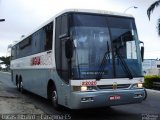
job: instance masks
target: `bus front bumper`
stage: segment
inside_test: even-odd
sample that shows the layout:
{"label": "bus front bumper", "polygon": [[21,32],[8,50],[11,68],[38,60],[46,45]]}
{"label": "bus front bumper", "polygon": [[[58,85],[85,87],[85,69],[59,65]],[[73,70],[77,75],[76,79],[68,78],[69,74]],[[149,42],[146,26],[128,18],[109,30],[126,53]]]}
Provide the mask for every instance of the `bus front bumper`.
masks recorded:
{"label": "bus front bumper", "polygon": [[72,92],[71,95],[70,105],[70,109],[81,109],[86,108],[101,107],[110,106],[121,105],[134,103],[138,103],[142,102],[144,97],[145,97],[145,93],[144,89],[130,89],[126,90],[121,90],[103,91],[85,92]]}

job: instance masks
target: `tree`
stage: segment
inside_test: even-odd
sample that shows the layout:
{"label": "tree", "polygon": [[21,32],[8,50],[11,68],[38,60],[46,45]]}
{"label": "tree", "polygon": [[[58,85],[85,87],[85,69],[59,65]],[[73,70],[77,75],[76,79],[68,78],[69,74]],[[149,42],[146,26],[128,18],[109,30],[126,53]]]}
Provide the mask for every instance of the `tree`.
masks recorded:
{"label": "tree", "polygon": [[6,57],[2,56],[1,58],[0,56],[0,61],[3,61],[1,62],[0,63],[1,64],[5,64],[7,68],[10,66],[10,56]]}
{"label": "tree", "polygon": [[[153,12],[155,8],[160,6],[160,0],[155,1],[152,5],[151,3],[150,7],[147,9],[147,14],[150,21],[151,12],[152,13]],[[160,35],[160,17],[157,22],[157,27],[159,37]]]}

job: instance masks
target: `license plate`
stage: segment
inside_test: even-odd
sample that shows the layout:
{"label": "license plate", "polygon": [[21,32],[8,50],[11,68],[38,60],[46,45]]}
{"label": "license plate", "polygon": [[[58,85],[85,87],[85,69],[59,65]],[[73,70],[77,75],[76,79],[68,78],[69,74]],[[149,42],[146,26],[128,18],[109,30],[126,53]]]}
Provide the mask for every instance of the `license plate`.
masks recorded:
{"label": "license plate", "polygon": [[112,95],[114,96],[110,96],[109,99],[112,100],[120,100],[121,98],[121,96],[117,95]]}

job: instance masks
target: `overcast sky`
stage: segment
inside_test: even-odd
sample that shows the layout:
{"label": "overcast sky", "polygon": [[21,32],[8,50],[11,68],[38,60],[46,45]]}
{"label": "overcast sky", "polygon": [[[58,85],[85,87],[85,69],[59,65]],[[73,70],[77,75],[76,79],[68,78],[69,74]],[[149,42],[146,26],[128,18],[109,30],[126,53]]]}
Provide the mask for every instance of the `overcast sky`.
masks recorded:
{"label": "overcast sky", "polygon": [[25,0],[0,0],[0,19],[5,19],[5,22],[0,22],[0,56],[6,56],[7,54],[7,46],[10,44],[14,43],[14,41],[18,41],[22,35],[25,35],[29,33],[53,16],[57,13],[65,9],[75,8],[90,9],[96,9],[114,11],[123,13],[128,7],[133,6],[137,6],[138,8],[137,9],[131,8],[126,11],[126,13],[131,14],[135,17],[136,22],[139,36],[139,39],[144,42],[145,46],[145,58],[155,59],[158,58],[160,59],[160,37],[158,37],[157,32],[156,26],[157,24],[157,20],[160,16],[160,7],[156,9],[155,10],[151,16],[151,20],[149,21],[146,13],[147,9],[155,0],[78,0]]}

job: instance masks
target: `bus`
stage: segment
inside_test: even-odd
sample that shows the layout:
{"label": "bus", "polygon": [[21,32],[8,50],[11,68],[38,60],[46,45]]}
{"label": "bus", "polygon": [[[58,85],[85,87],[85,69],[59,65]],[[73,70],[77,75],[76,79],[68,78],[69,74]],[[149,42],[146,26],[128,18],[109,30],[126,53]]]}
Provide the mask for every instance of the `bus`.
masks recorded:
{"label": "bus", "polygon": [[16,85],[18,90],[22,92],[26,90],[50,100],[54,108],[58,109],[62,106],[72,109],[79,109],[100,107],[120,105],[137,103],[141,103],[146,96],[143,86],[144,79],[142,69],[142,65],[144,50],[144,45],[138,38],[134,17],[130,15],[107,11],[99,10],[71,9],[63,11],[52,18],[29,34],[22,38],[19,42],[12,46],[11,53],[11,75],[13,83]]}

